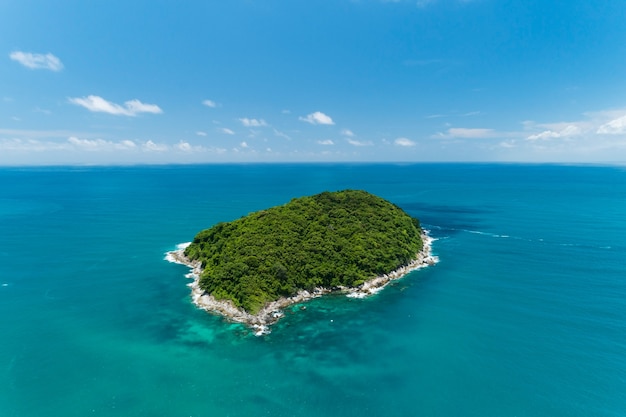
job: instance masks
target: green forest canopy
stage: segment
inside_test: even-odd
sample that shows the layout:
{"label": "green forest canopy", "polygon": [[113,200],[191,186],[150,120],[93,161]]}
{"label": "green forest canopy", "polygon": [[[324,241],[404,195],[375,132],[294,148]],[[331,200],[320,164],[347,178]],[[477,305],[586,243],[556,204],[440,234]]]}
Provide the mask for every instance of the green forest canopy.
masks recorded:
{"label": "green forest canopy", "polygon": [[266,303],[284,296],[291,296],[303,289],[311,290],[317,287],[331,288],[341,286],[356,287],[366,280],[391,271],[410,262],[422,248],[420,221],[411,217],[399,207],[381,198],[364,191],[345,190],[336,192],[325,192],[312,196],[297,198],[284,205],[258,211],[228,223],[220,223],[197,234],[184,253],[189,259],[201,261],[203,269],[200,279],[200,287],[218,299],[232,300],[237,306],[253,314],[259,311]]}

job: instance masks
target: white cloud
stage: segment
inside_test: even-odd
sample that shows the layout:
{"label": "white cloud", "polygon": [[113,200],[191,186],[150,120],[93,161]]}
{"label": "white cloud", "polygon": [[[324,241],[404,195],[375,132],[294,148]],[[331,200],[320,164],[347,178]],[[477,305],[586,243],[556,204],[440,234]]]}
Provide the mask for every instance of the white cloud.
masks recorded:
{"label": "white cloud", "polygon": [[626,133],[626,114],[624,116],[614,119],[602,125],[597,129],[596,133],[601,134],[609,134],[613,135],[618,134],[622,134]]}
{"label": "white cloud", "polygon": [[335,125],[331,117],[321,112],[317,111],[310,114],[305,117],[299,117],[299,120],[307,122],[312,124],[331,125]]}
{"label": "white cloud", "polygon": [[407,147],[412,147],[416,145],[416,143],[408,138],[402,137],[400,138],[395,139],[394,144],[398,146]]}
{"label": "white cloud", "polygon": [[353,132],[351,130],[347,129],[342,129],[341,134],[345,136],[352,137],[354,137],[355,136]]}
{"label": "white cloud", "polygon": [[264,127],[269,125],[262,119],[239,118],[240,122],[246,127]]}
{"label": "white cloud", "polygon": [[151,104],[146,104],[136,99],[128,101],[124,103],[126,107],[131,114],[131,115],[135,115],[141,113],[146,113],[159,114],[163,112],[157,105]]}
{"label": "white cloud", "polygon": [[210,100],[206,99],[208,100],[205,100],[201,103],[204,105],[211,108],[215,108],[219,106],[219,104],[214,101]]}
{"label": "white cloud", "polygon": [[533,141],[538,140],[546,140],[556,138],[564,138],[573,136],[577,135],[581,133],[581,129],[578,127],[573,125],[569,125],[562,129],[558,131],[550,130],[546,130],[537,134],[534,134],[527,137],[527,140]]}
{"label": "white cloud", "polygon": [[593,134],[598,127],[607,120],[608,115],[599,113],[585,113],[586,119],[578,121],[543,123],[536,123],[533,121],[526,121],[522,122],[525,131],[524,138],[531,141],[541,140],[545,140],[553,138],[561,138],[585,135]]}
{"label": "white cloud", "polygon": [[134,141],[128,140],[112,141],[101,139],[86,139],[73,136],[70,137],[63,141],[28,139],[21,139],[17,138],[11,139],[0,139],[0,149],[9,151],[32,152],[63,151],[105,152],[126,151],[132,151],[138,149],[138,145]]}
{"label": "white cloud", "polygon": [[370,141],[360,141],[351,139],[347,139],[347,141],[350,145],[360,147],[367,146],[371,146],[374,144]]}
{"label": "white cloud", "polygon": [[101,97],[93,95],[88,95],[90,96],[79,98],[69,98],[69,101],[74,104],[81,106],[93,112],[101,112],[114,115],[135,116],[141,113],[146,113],[159,114],[163,112],[157,105],[143,103],[137,99],[126,101],[123,106],[106,100]]}
{"label": "white cloud", "polygon": [[317,141],[318,144],[323,145],[334,145],[334,142],[332,140],[328,139],[326,140],[321,140]]}
{"label": "white cloud", "polygon": [[221,128],[217,130],[220,131],[222,133],[230,135],[234,135],[236,133],[232,130],[227,128]]}
{"label": "white cloud", "polygon": [[163,144],[157,144],[151,140],[149,140],[142,145],[142,149],[149,152],[163,152],[168,150],[168,146]]}
{"label": "white cloud", "polygon": [[240,146],[243,148],[247,148],[249,147],[247,143],[244,141],[240,143]]}
{"label": "white cloud", "polygon": [[192,146],[187,142],[180,141],[176,146],[178,149],[184,152],[191,152],[192,150]]}
{"label": "white cloud", "polygon": [[197,131],[196,134],[198,136],[203,136],[203,137],[207,136],[207,133],[202,131]]}
{"label": "white cloud", "polygon": [[[532,121],[522,121],[523,132],[516,132],[523,141],[514,140],[500,143],[499,148],[515,147],[516,156],[525,151],[531,151],[531,159],[539,158],[544,160],[573,161],[613,161],[622,160],[626,146],[626,108],[585,112],[579,120],[561,122],[539,123]],[[513,135],[507,136],[513,140]]]}
{"label": "white cloud", "polygon": [[27,68],[36,69],[46,69],[57,72],[63,69],[63,65],[59,58],[50,53],[44,54],[40,54],[18,51],[14,51],[9,54],[10,59],[18,62]]}
{"label": "white cloud", "polygon": [[68,138],[67,142],[75,147],[75,148],[87,151],[102,151],[125,150],[134,149],[138,146],[133,141],[125,140],[118,142],[108,141],[101,139],[83,139],[73,136]]}
{"label": "white cloud", "polygon": [[534,134],[527,137],[527,140],[532,140],[530,141],[539,140],[546,140],[552,138],[558,138],[559,134],[556,132],[550,130],[546,130],[537,134]]}
{"label": "white cloud", "polygon": [[[45,139],[13,138],[9,139],[0,137],[0,159],[8,155],[35,154],[42,155],[46,153],[60,155],[59,151],[66,155],[75,155],[77,161],[86,161],[89,157],[100,158],[123,158],[133,157],[139,160],[146,157],[151,158],[156,155],[185,154],[222,154],[228,151],[222,148],[205,147],[201,145],[194,145],[185,141],[174,144],[155,143],[151,140],[140,142],[129,140],[114,141],[97,138],[83,138],[72,135],[61,140]],[[150,153],[154,156],[146,156]]]}

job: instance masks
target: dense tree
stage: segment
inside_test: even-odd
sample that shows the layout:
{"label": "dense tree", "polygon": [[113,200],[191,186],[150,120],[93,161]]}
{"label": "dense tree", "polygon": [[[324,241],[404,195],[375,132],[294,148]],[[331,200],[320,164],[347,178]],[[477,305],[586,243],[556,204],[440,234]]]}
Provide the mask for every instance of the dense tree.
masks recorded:
{"label": "dense tree", "polygon": [[422,248],[420,221],[411,217],[396,205],[364,191],[345,190],[336,192],[325,192],[313,196],[294,199],[287,204],[256,212],[232,222],[218,224],[197,234],[192,243],[184,252],[189,259],[201,261],[203,270],[200,280],[201,288],[219,299],[229,299],[248,312],[255,313],[268,302],[283,296],[290,296],[303,289],[311,290],[318,287],[358,286],[366,280],[391,271],[410,262]]}

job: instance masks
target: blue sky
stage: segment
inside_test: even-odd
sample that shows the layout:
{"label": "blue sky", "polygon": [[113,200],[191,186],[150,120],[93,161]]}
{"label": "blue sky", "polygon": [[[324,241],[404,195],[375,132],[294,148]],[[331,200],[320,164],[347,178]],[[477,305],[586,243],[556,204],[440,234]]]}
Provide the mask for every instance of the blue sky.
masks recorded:
{"label": "blue sky", "polygon": [[388,161],[625,162],[626,158],[626,5],[623,1],[489,0],[339,0],[117,1],[54,1],[5,0],[0,2],[0,165],[340,161]]}

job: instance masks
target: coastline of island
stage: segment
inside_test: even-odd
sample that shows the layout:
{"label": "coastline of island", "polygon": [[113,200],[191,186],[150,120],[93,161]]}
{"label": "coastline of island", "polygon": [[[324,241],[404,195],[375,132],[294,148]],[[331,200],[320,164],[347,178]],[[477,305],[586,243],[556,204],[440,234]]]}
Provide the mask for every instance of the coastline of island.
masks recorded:
{"label": "coastline of island", "polygon": [[292,305],[302,303],[332,292],[344,292],[350,298],[363,298],[377,293],[388,284],[403,277],[411,272],[437,263],[439,258],[432,254],[432,244],[434,240],[424,229],[421,236],[423,244],[422,249],[411,262],[388,273],[369,279],[357,287],[316,288],[311,292],[303,289],[291,297],[283,297],[267,304],[255,316],[235,306],[231,300],[219,300],[202,290],[199,284],[202,271],[201,261],[193,261],[186,257],[184,252],[189,243],[177,244],[177,249],[166,253],[165,259],[170,262],[185,265],[192,270],[184,276],[193,280],[190,284],[192,302],[199,308],[211,313],[219,314],[228,320],[246,325],[253,329],[255,335],[259,336],[270,333],[270,326],[284,316],[283,309]]}

